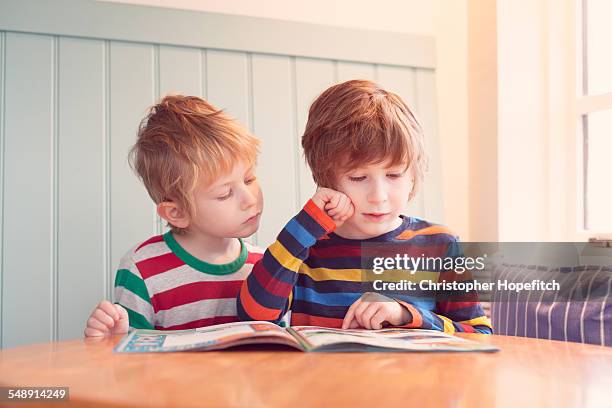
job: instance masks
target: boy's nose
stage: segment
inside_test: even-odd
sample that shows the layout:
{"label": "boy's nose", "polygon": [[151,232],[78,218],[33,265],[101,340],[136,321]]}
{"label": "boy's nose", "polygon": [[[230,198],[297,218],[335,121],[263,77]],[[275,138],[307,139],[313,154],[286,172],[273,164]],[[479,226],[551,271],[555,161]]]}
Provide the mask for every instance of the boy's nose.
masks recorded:
{"label": "boy's nose", "polygon": [[374,203],[378,203],[386,201],[387,197],[387,192],[383,185],[374,185],[367,197],[369,202]]}
{"label": "boy's nose", "polygon": [[242,209],[245,210],[257,204],[257,192],[253,192],[248,189],[245,189],[242,202]]}

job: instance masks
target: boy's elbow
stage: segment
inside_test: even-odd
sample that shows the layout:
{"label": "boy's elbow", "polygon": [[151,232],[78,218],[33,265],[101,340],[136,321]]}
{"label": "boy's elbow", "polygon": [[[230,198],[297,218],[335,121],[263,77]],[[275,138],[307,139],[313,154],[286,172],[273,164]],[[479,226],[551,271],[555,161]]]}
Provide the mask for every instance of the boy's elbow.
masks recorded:
{"label": "boy's elbow", "polygon": [[281,321],[282,311],[264,308],[258,305],[258,307],[249,307],[242,302],[240,297],[238,297],[237,302],[237,314],[238,318],[242,321],[267,321],[273,323],[278,323]]}
{"label": "boy's elbow", "polygon": [[242,308],[238,308],[237,315],[238,319],[241,321],[252,321],[257,319],[250,318],[252,317],[251,316],[243,310],[240,309]]}
{"label": "boy's elbow", "polygon": [[482,334],[493,334],[493,332],[492,328],[484,326],[482,327],[475,328],[476,332]]}

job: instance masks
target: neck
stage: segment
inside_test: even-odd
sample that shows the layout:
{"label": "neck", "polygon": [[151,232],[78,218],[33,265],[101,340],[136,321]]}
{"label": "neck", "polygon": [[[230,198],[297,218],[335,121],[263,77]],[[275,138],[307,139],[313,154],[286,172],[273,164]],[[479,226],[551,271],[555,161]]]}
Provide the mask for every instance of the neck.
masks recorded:
{"label": "neck", "polygon": [[238,238],[227,238],[209,235],[192,231],[189,231],[183,234],[172,234],[175,239],[188,253],[202,261],[214,264],[222,264],[231,262],[239,256],[241,247]]}
{"label": "neck", "polygon": [[362,240],[373,238],[383,235],[396,229],[402,224],[403,220],[399,217],[397,217],[393,224],[388,227],[385,231],[374,234],[368,234],[360,230],[354,226],[346,223],[338,227],[334,232],[337,235],[345,239]]}

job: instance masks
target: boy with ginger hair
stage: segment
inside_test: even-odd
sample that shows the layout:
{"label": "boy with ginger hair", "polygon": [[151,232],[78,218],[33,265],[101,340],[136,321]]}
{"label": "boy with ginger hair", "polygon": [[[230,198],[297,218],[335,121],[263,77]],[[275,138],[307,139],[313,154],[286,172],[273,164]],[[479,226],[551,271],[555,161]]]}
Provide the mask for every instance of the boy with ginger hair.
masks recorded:
{"label": "boy with ginger hair", "polygon": [[85,336],[97,336],[126,333],[129,327],[166,330],[185,329],[237,321],[235,298],[244,280],[257,260],[261,258],[261,250],[243,241],[257,230],[263,206],[263,196],[254,172],[260,142],[221,111],[200,98],[188,96],[167,96],[151,109],[140,125],[137,142],[130,153],[130,162],[156,205],[158,215],[168,223],[170,231],[140,243],[127,252],[120,262],[115,281],[115,304],[103,300],[88,318]]}
{"label": "boy with ginger hair", "polygon": [[[460,301],[444,299],[424,299],[399,295],[391,297],[363,290],[368,272],[362,265],[363,245],[400,246],[415,257],[426,251],[429,256],[456,256],[457,238],[444,227],[417,218],[401,215],[408,201],[414,197],[423,177],[426,161],[421,128],[408,106],[396,95],[369,81],[353,80],[333,86],[322,93],[311,105],[302,144],[307,161],[319,189],[303,208],[284,228],[245,281],[238,296],[238,314],[242,320],[264,320],[278,322],[287,311],[291,311],[291,325],[311,325],[338,328],[354,328],[377,329],[387,326],[441,330],[447,332],[468,332],[491,333],[491,325],[475,296]],[[457,277],[454,271],[426,271],[438,280]]]}

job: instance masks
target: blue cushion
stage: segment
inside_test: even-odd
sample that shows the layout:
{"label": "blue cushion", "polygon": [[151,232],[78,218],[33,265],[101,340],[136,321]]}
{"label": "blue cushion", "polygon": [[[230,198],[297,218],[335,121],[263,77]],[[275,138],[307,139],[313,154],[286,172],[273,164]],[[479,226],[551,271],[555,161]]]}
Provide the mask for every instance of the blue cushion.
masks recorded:
{"label": "blue cushion", "polygon": [[491,318],[495,333],[499,334],[569,341],[612,346],[612,268],[607,266],[585,266],[556,268],[533,265],[502,264],[491,267],[491,280],[495,282],[499,279],[515,282],[527,282],[544,277],[548,282],[553,275],[561,286],[561,290],[553,296],[548,293],[523,291],[519,292],[499,291],[492,293],[491,302]]}

